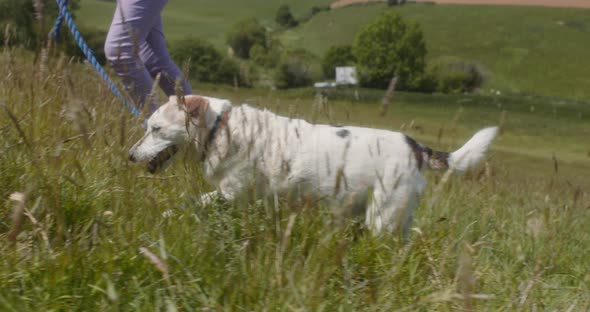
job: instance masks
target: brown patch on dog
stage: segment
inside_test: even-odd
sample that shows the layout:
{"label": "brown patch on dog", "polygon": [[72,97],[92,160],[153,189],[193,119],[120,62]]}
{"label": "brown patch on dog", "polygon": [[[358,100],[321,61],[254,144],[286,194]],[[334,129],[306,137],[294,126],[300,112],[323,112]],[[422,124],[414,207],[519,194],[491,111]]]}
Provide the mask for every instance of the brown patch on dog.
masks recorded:
{"label": "brown patch on dog", "polygon": [[186,110],[189,114],[191,117],[195,118],[199,117],[201,113],[207,111],[209,105],[209,101],[206,99],[202,97],[198,96],[187,96],[183,98],[183,106],[184,104]]}
{"label": "brown patch on dog", "polygon": [[430,169],[439,170],[448,168],[448,159],[450,154],[446,152],[435,151],[428,147],[422,145],[418,143],[413,139],[408,136],[405,136],[406,143],[410,146],[414,155],[417,165],[418,169],[421,170],[424,163],[426,162]]}
{"label": "brown patch on dog", "polygon": [[433,150],[427,147],[424,147],[425,152],[423,152],[423,156],[425,160],[427,159],[429,167],[432,169],[436,170],[447,169],[448,167],[448,161],[449,153],[437,151],[433,151]]}
{"label": "brown patch on dog", "polygon": [[423,161],[423,157],[422,153],[423,151],[421,146],[413,139],[408,136],[404,136],[406,142],[411,149],[414,155],[417,165],[418,169],[422,170]]}

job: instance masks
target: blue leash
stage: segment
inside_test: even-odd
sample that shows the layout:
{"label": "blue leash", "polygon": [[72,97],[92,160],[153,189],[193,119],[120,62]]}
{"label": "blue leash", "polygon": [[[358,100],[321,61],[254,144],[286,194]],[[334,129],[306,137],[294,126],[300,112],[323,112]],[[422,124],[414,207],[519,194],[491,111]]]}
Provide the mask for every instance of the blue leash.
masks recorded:
{"label": "blue leash", "polygon": [[123,95],[117,87],[115,83],[111,80],[108,74],[95,58],[94,53],[82,37],[79,31],[74,23],[73,18],[67,8],[68,4],[68,0],[56,0],[60,11],[59,15],[55,23],[51,35],[57,40],[59,40],[60,29],[64,19],[76,41],[86,58],[98,73],[114,95],[121,100],[126,108],[130,110],[134,117],[139,117],[141,113],[134,104]]}

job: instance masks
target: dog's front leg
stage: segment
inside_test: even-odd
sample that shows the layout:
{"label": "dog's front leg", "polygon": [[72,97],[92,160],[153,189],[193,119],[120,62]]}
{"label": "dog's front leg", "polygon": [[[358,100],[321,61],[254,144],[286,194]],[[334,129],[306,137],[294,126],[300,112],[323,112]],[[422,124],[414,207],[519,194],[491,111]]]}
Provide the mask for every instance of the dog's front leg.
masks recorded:
{"label": "dog's front leg", "polygon": [[218,190],[213,191],[202,195],[200,199],[201,204],[206,205],[210,204],[216,200],[214,199],[222,199],[228,201],[233,200],[242,189],[243,184],[242,181],[235,177],[231,176],[227,176],[220,181]]}
{"label": "dog's front leg", "polygon": [[203,205],[207,205],[211,204],[214,200],[223,196],[221,196],[219,191],[215,190],[216,191],[209,192],[205,194],[201,195],[200,199],[200,203]]}

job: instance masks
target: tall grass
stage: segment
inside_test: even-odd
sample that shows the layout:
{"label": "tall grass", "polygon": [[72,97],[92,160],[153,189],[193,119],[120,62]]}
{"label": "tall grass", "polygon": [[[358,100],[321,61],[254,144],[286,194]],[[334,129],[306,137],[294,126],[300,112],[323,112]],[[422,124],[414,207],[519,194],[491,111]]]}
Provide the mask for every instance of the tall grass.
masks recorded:
{"label": "tall grass", "polygon": [[[73,64],[61,57],[33,58],[17,50],[4,49],[0,56],[0,167],[0,281],[0,311],[77,310],[168,310],[263,311],[267,310],[352,311],[562,310],[583,311],[590,309],[590,253],[588,168],[576,159],[547,166],[534,157],[499,151],[516,136],[507,130],[491,154],[489,164],[474,172],[440,184],[440,174],[427,174],[430,185],[418,211],[410,242],[405,244],[397,235],[370,236],[351,219],[342,225],[320,204],[293,206],[281,199],[258,202],[248,197],[201,207],[195,199],[208,188],[200,176],[199,167],[191,153],[158,176],[146,175],[144,168],[127,162],[127,150],[141,135],[141,126],[104,88],[90,67]],[[422,124],[438,124],[430,107],[392,104],[388,116],[376,121],[380,111],[379,103],[354,105],[345,100],[331,101],[334,122],[385,125],[409,124],[410,114],[424,114]],[[300,116],[313,111],[313,97],[303,94],[277,93],[259,96],[259,103]],[[457,136],[465,137],[474,125],[461,126],[463,119],[458,119]],[[421,138],[437,132],[428,128],[423,136],[415,126],[405,128]],[[546,121],[543,116],[532,114],[525,125]],[[226,91],[210,88],[205,93],[229,95]],[[247,91],[233,96],[245,98],[253,96]],[[577,119],[573,117],[567,121],[575,128]],[[517,122],[506,129],[519,131]],[[465,112],[477,116],[477,108]],[[541,136],[552,131],[540,129]]]}

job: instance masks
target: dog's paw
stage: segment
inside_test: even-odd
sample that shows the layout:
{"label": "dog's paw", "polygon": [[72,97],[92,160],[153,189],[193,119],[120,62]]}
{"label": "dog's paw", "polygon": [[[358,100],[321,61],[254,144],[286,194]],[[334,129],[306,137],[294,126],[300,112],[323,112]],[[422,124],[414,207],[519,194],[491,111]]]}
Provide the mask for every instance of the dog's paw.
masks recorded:
{"label": "dog's paw", "polygon": [[200,201],[201,205],[209,205],[213,203],[217,200],[219,196],[217,191],[215,191],[208,193],[204,194],[200,197]]}

